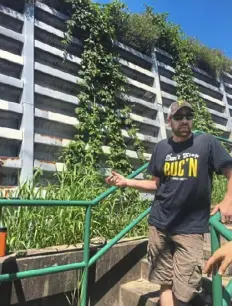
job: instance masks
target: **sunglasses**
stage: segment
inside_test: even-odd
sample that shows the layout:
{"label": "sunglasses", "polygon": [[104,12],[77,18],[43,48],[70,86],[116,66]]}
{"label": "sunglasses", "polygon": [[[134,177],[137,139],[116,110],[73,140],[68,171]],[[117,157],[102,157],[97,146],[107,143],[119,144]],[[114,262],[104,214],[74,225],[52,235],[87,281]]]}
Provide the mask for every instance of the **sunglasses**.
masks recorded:
{"label": "sunglasses", "polygon": [[177,114],[171,117],[176,121],[180,121],[184,119],[184,118],[189,121],[192,120],[193,120],[194,115],[191,113],[187,114]]}

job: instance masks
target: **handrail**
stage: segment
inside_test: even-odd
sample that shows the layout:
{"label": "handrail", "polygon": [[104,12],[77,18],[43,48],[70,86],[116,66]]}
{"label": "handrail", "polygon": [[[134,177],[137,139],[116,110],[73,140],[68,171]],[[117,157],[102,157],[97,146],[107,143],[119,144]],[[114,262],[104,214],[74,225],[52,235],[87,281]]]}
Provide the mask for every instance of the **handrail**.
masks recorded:
{"label": "handrail", "polygon": [[[148,208],[113,238],[93,256],[89,258],[90,223],[91,221],[91,208],[111,194],[119,188],[114,186],[109,188],[99,196],[92,200],[70,200],[59,201],[57,200],[38,200],[0,199],[0,206],[69,206],[82,206],[86,207],[84,233],[84,248],[83,261],[81,262],[64,265],[48,267],[36,270],[32,270],[0,275],[0,282],[13,281],[13,280],[26,278],[71,270],[83,268],[84,270],[81,293],[82,293],[81,303],[80,306],[86,306],[87,300],[88,268],[93,264],[111,248],[116,243],[123,237],[145,217],[150,213],[150,207]],[[211,232],[211,249],[214,253],[220,246],[220,234],[228,240],[232,240],[232,232],[227,229],[220,221],[220,212],[210,218]],[[227,286],[224,293],[222,291],[222,277],[217,272],[219,267],[216,267],[216,273],[213,277],[213,306],[221,306],[223,300],[223,306],[228,306],[230,297],[232,296],[232,280]],[[133,178],[146,169],[148,165],[148,162],[126,177],[129,178]],[[232,141],[219,137],[215,137],[222,141],[232,144]],[[204,132],[195,129],[194,134],[204,134]]]}
{"label": "handrail", "polygon": [[226,239],[230,241],[232,240],[232,231],[227,228],[220,222],[221,218],[221,217],[220,213],[217,213],[211,217],[209,222],[211,226],[212,226]]}
{"label": "handrail", "polygon": [[[213,306],[229,306],[232,296],[232,281],[230,281],[224,291],[222,285],[222,276],[218,274],[218,264],[215,264],[213,269],[212,282],[213,304]],[[212,254],[219,249],[221,244],[220,241],[220,235],[226,239],[230,241],[232,240],[232,231],[228,229],[220,222],[221,218],[220,211],[210,218],[209,222],[210,226],[211,242],[211,250]],[[216,138],[222,142],[228,143],[232,145],[232,141],[231,140],[216,136]],[[198,130],[194,132],[197,134],[203,134],[204,132]]]}
{"label": "handrail", "polygon": [[[116,243],[123,237],[136,225],[145,217],[149,214],[150,208],[147,209],[127,226],[92,257],[89,259],[89,245],[90,233],[91,211],[92,206],[94,206],[111,194],[115,192],[119,188],[114,186],[109,188],[104,192],[98,196],[94,199],[89,201],[85,200],[76,200],[78,201],[68,200],[61,201],[55,200],[30,200],[8,199],[0,199],[0,207],[5,206],[46,206],[82,206],[86,207],[85,219],[84,234],[84,248],[83,261],[81,262],[64,265],[48,267],[39,269],[0,275],[0,282],[4,282],[39,276],[71,270],[79,269],[84,268],[84,273],[82,283],[82,291],[81,306],[86,306],[87,300],[88,268],[93,264],[102,256]],[[135,171],[128,175],[127,178],[133,178],[135,177],[146,169],[149,163],[146,163]]]}
{"label": "handrail", "polygon": [[[213,302],[213,306],[228,306],[230,305],[230,301],[232,297],[232,281],[230,281],[223,292],[222,281],[222,276],[218,274],[218,264],[215,264],[212,279],[212,284]],[[221,248],[220,247],[220,235],[221,235],[226,239],[230,241],[232,240],[232,231],[226,228],[227,227],[220,222],[221,218],[221,216],[219,212],[210,218],[210,222],[209,222],[211,226],[210,228],[211,238],[211,250],[213,254],[217,249]]]}
{"label": "handrail", "polygon": [[151,208],[149,207],[141,214],[127,226],[118,234],[113,238],[99,251],[91,258],[89,262],[89,266],[91,266],[93,264],[102,256],[115,244],[123,237],[135,226],[145,217],[149,214]]}

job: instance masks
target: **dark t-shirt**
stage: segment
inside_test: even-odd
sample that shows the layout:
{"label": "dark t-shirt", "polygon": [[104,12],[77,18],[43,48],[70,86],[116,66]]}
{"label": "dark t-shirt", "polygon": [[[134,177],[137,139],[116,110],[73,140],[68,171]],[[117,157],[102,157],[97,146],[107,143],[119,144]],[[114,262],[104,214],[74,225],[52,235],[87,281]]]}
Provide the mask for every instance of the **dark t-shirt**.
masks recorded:
{"label": "dark t-shirt", "polygon": [[223,167],[232,163],[232,158],[229,154],[216,138],[206,133],[201,135],[192,135],[188,140],[178,143],[174,142],[172,138],[163,140],[156,145],[148,167],[148,172],[153,175],[160,178],[160,185],[156,192],[149,217],[148,223],[155,226],[161,230],[166,230],[173,234],[178,233],[182,234],[201,233],[208,232],[209,227],[208,223],[209,219],[211,196],[212,179],[213,171],[221,175]]}

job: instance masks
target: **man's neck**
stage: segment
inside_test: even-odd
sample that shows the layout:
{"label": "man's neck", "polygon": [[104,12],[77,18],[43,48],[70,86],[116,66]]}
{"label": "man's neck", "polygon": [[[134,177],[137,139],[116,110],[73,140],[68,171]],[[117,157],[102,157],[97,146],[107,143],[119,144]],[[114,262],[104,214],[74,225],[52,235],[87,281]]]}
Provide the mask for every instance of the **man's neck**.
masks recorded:
{"label": "man's neck", "polygon": [[172,140],[175,142],[183,142],[189,139],[192,135],[192,134],[191,132],[188,136],[184,137],[176,136],[174,133],[173,136]]}

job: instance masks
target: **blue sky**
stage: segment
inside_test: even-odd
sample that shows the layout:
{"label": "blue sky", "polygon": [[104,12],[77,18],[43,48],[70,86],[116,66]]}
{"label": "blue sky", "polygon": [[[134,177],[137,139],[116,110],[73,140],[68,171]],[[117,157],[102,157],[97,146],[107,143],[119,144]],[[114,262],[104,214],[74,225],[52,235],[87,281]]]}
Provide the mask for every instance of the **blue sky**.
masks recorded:
{"label": "blue sky", "polygon": [[[160,13],[165,12],[169,12],[169,20],[177,24],[179,24],[187,35],[194,37],[209,47],[219,49],[232,59],[232,0],[141,0],[123,0],[122,2],[126,3],[130,11],[135,12],[142,12],[145,4],[154,7],[155,11]],[[112,2],[108,0],[98,0],[97,2],[103,3]]]}

